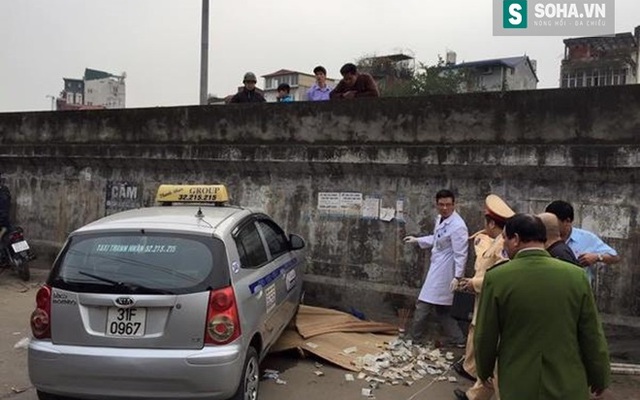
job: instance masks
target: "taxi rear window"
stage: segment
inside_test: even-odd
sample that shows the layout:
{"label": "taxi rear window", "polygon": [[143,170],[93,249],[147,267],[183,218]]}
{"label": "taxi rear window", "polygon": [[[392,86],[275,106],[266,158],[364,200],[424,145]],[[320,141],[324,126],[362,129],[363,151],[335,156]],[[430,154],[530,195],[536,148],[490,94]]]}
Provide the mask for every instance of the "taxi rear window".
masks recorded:
{"label": "taxi rear window", "polygon": [[224,245],[219,239],[201,236],[135,232],[137,233],[88,234],[71,237],[53,268],[50,284],[62,289],[80,292],[119,293],[178,294],[190,293],[223,287],[229,284],[229,276]]}

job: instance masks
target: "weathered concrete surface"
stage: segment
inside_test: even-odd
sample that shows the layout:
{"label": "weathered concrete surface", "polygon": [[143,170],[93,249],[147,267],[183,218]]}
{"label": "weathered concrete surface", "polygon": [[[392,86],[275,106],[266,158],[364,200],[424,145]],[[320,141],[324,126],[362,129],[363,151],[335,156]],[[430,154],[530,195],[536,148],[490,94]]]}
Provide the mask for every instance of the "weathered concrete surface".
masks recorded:
{"label": "weathered concrete surface", "polygon": [[[0,165],[14,194],[16,218],[40,250],[59,246],[70,231],[105,214],[105,189],[110,181],[135,182],[140,189],[140,204],[151,204],[159,183],[225,182],[238,203],[263,209],[285,225],[288,230],[305,236],[309,247],[309,265],[306,278],[307,300],[321,305],[358,309],[375,318],[393,319],[399,307],[410,307],[428,265],[428,254],[403,245],[401,239],[405,234],[432,229],[434,193],[445,186],[457,191],[459,210],[473,232],[482,226],[482,202],[487,193],[499,193],[519,212],[541,212],[550,200],[565,199],[575,204],[577,224],[600,233],[622,255],[623,263],[599,272],[597,294],[600,309],[608,314],[607,320],[640,326],[640,230],[638,226],[640,162],[640,86],[574,90],[554,90],[336,102],[86,111],[78,112],[0,114]],[[318,209],[318,196],[322,192],[354,192],[379,199],[381,207],[394,208],[400,199],[405,213],[405,222],[332,215]]]}

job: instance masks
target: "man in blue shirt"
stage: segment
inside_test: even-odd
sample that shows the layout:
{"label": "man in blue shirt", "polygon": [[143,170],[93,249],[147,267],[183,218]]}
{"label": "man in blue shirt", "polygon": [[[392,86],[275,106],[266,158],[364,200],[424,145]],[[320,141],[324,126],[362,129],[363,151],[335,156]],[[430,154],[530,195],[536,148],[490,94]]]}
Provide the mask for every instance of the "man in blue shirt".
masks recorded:
{"label": "man in blue shirt", "polygon": [[325,101],[330,99],[329,95],[333,88],[327,85],[326,79],[326,70],[323,66],[318,66],[314,68],[313,72],[316,78],[316,82],[307,92],[307,101]]}
{"label": "man in blue shirt", "polygon": [[595,264],[600,262],[610,265],[619,262],[620,258],[615,250],[604,242],[597,236],[593,233],[583,229],[573,227],[572,225],[574,218],[574,210],[571,204],[565,201],[557,200],[551,203],[546,207],[545,211],[556,215],[560,223],[560,230],[561,236],[574,253],[582,266],[586,267],[591,282],[593,275],[593,268]]}

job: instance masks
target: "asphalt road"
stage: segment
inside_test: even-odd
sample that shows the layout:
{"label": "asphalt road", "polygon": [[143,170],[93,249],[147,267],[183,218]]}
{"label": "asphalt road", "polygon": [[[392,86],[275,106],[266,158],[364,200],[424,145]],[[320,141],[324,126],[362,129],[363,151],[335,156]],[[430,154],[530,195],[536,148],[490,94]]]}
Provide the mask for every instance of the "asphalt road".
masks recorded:
{"label": "asphalt road", "polygon": [[[29,316],[33,308],[36,291],[46,277],[46,270],[33,269],[31,282],[23,283],[8,270],[0,270],[0,313],[2,320],[0,327],[0,399],[37,400],[37,396],[28,378],[26,349],[14,346],[19,342],[29,337]],[[272,380],[261,381],[259,400],[297,399],[312,400],[338,399],[343,400],[366,400],[360,389],[367,387],[366,382],[358,380],[347,382],[344,374],[349,372],[330,365],[322,360],[311,357],[303,358],[296,352],[269,355],[260,367],[279,371],[281,380],[287,384],[279,384]],[[454,399],[452,392],[454,388],[466,388],[470,383],[460,378],[457,383],[443,382],[434,382],[428,377],[409,386],[382,386],[373,392],[376,400],[437,400]],[[640,377],[614,376],[614,382],[607,396],[607,400],[640,400]],[[323,370],[324,376],[315,376],[315,370]],[[318,362],[323,365],[319,369],[316,365]],[[451,371],[448,375],[455,376]]]}

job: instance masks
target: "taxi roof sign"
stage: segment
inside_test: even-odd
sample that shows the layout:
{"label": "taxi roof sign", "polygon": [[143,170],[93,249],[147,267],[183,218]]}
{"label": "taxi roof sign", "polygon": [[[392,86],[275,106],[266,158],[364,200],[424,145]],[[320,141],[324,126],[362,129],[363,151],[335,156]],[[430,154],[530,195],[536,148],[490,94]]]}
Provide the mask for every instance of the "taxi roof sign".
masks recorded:
{"label": "taxi roof sign", "polygon": [[227,190],[224,185],[174,185],[162,184],[157,191],[156,201],[160,203],[213,203],[217,204],[224,203],[229,201]]}

